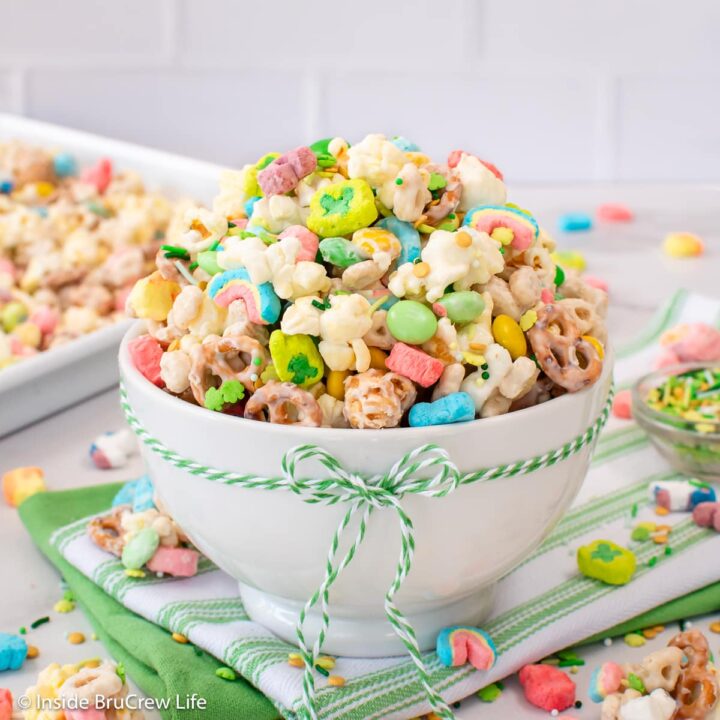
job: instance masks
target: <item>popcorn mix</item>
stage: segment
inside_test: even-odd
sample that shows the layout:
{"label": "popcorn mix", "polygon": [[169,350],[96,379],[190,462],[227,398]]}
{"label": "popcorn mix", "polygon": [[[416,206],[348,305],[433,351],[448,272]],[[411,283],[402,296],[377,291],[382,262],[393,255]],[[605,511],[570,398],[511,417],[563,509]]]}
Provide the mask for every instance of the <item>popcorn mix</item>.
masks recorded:
{"label": "popcorn mix", "polygon": [[129,690],[123,666],[109,660],[101,661],[97,660],[84,663],[61,665],[55,662],[39,673],[36,683],[25,692],[28,707],[19,717],[29,720],[144,720],[144,713],[133,708],[133,703],[127,701]]}
{"label": "popcorn mix", "polygon": [[[73,157],[13,141],[0,144],[0,369],[113,323],[124,317],[125,300],[135,282],[151,270],[170,223],[174,207],[164,196],[146,191],[139,176],[131,172],[115,172],[109,160],[101,160],[97,165],[80,169]],[[215,231],[224,234],[222,226]]]}
{"label": "popcorn mix", "polygon": [[435,163],[403,139],[372,134],[353,146],[342,138],[329,138],[282,154],[270,153],[239,171],[225,171],[212,209],[189,208],[153,273],[135,283],[127,301],[129,314],[147,321],[147,333],[132,340],[129,349],[136,368],[149,380],[170,394],[217,412],[283,424],[374,429],[454,423],[503,414],[584,389],[597,381],[603,366],[607,293],[553,260],[554,243],[528,211],[510,203],[501,171],[467,151],[452,151],[445,163]]}

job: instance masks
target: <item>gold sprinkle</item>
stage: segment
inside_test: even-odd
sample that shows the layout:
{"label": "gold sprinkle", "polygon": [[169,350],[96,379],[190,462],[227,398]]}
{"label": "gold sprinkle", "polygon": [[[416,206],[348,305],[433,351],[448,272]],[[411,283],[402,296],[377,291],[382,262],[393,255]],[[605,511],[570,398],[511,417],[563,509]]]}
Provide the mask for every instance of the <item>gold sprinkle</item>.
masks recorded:
{"label": "gold sprinkle", "polygon": [[716,621],[716,622],[711,623],[709,627],[710,631],[717,634],[720,634],[720,621]]}
{"label": "gold sprinkle", "polygon": [[341,687],[345,685],[346,681],[344,677],[336,675],[330,675],[328,678],[328,685],[334,687]]}
{"label": "gold sprinkle", "polygon": [[80,632],[71,632],[67,637],[68,642],[74,645],[83,644],[86,640],[85,635]]}
{"label": "gold sprinkle", "polygon": [[124,571],[126,576],[138,579],[146,577],[146,573],[142,570],[138,569],[129,569],[129,568]]}
{"label": "gold sprinkle", "polygon": [[38,657],[40,653],[39,654],[39,650],[36,646],[32,645],[28,645],[27,652],[27,658],[29,659],[33,659]]}
{"label": "gold sprinkle", "polygon": [[316,665],[317,665],[326,670],[331,670],[335,667],[336,663],[335,659],[331,657],[327,656],[319,656],[316,661]]}
{"label": "gold sprinkle", "polygon": [[467,248],[471,246],[473,241],[471,235],[465,231],[461,231],[456,234],[455,239],[457,245],[462,248]]}
{"label": "gold sprinkle", "polygon": [[306,666],[303,657],[298,653],[289,653],[288,658],[288,662],[290,666],[298,668],[302,668]]}
{"label": "gold sprinkle", "polygon": [[425,262],[420,261],[413,266],[413,273],[416,277],[421,278],[426,277],[430,272],[430,266]]}
{"label": "gold sprinkle", "polygon": [[661,506],[656,506],[655,509],[655,514],[660,516],[664,516],[668,515],[670,511],[666,508]]}
{"label": "gold sprinkle", "polygon": [[646,644],[646,640],[644,636],[637,633],[630,633],[624,636],[624,641],[628,646],[633,647],[640,647]]}
{"label": "gold sprinkle", "polygon": [[185,635],[175,632],[171,634],[171,636],[174,641],[180,644],[186,644],[188,643],[188,639]]}

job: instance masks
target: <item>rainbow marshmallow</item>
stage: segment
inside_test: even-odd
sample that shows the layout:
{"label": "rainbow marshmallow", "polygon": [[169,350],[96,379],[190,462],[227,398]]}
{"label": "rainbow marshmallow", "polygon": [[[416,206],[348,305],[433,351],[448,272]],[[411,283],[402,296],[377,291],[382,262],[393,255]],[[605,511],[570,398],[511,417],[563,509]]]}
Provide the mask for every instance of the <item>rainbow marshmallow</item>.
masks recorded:
{"label": "rainbow marshmallow", "polygon": [[280,301],[273,288],[272,284],[268,282],[256,285],[251,282],[249,274],[245,268],[235,268],[221,273],[212,278],[208,288],[208,292],[218,306],[227,307],[235,300],[240,299],[244,301],[249,319],[253,322],[259,324],[273,324],[278,320],[281,309]]}
{"label": "rainbow marshmallow", "polygon": [[447,667],[454,667],[461,666],[468,662],[478,670],[488,670],[494,666],[497,658],[497,652],[495,644],[487,633],[479,628],[464,626],[454,626],[442,630],[437,638],[436,651],[441,663]]}
{"label": "rainbow marshmallow", "polygon": [[[539,226],[533,217],[526,213],[512,207],[491,205],[481,205],[468,210],[463,223],[481,232],[485,232],[504,245],[509,244],[514,250],[523,251],[529,248],[537,238],[539,233]],[[501,229],[505,232],[496,232]]]}
{"label": "rainbow marshmallow", "polygon": [[608,696],[620,690],[625,674],[621,666],[613,662],[606,662],[594,670],[590,680],[589,693],[590,698],[596,703],[601,703]]}

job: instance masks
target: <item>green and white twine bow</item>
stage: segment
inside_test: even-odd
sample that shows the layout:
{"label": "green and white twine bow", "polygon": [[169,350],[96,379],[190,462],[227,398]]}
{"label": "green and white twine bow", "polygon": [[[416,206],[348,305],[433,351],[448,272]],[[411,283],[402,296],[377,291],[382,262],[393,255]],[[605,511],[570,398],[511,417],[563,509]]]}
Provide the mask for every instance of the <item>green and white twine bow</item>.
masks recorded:
{"label": "green and white twine bow", "polygon": [[[315,698],[315,662],[321,651],[329,626],[329,592],[336,579],[352,561],[364,539],[370,515],[377,509],[390,509],[397,514],[401,535],[401,550],[393,581],[385,596],[384,606],[387,618],[417,668],[418,677],[433,711],[445,720],[454,720],[455,714],[433,687],[418,645],[414,629],[396,605],[394,599],[411,568],[415,546],[413,523],[400,504],[406,494],[430,497],[444,497],[462,485],[526,474],[552,466],[579,451],[593,442],[606,422],[611,408],[613,393],[611,389],[601,414],[586,431],[561,447],[530,459],[461,474],[444,449],[434,444],[422,445],[399,459],[387,473],[368,477],[346,470],[330,453],[313,444],[300,445],[288,451],[281,461],[282,476],[269,478],[215,469],[181,456],[149,434],[132,410],[125,389],[121,383],[121,404],[128,423],[145,445],[171,465],[208,480],[250,489],[282,489],[295,492],[305,503],[331,505],[346,503],[348,508],[333,536],[326,562],[324,579],[300,613],[296,630],[298,642],[305,664],[303,683],[303,698],[308,719],[318,720]],[[308,614],[317,604],[320,608],[321,622],[319,633],[311,649],[305,639],[304,630]],[[339,562],[337,555],[343,534],[353,518],[359,514],[360,520],[355,540]],[[304,461],[315,461],[327,469],[326,478],[301,477],[297,467]],[[429,473],[430,477],[417,477]]]}

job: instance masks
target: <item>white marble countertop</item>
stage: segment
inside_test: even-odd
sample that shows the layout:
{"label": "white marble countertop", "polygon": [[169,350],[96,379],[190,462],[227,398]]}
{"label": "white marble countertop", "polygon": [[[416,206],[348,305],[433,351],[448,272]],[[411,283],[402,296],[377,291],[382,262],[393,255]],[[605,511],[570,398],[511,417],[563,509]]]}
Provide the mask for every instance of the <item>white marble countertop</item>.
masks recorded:
{"label": "white marble countertop", "polygon": [[[610,283],[610,333],[614,344],[621,345],[633,337],[651,317],[659,304],[681,286],[711,296],[720,296],[720,187],[701,186],[601,185],[572,187],[523,188],[512,195],[510,199],[531,210],[558,241],[561,249],[575,249],[585,253],[589,272],[605,279]],[[32,544],[15,511],[0,501],[0,631],[14,632],[38,618],[50,614],[52,621],[29,634],[26,640],[40,648],[40,659],[27,662],[21,672],[0,674],[0,685],[19,695],[32,683],[38,670],[51,662],[72,662],[103,654],[102,646],[90,639],[91,628],[79,610],[64,616],[51,611],[54,604],[62,595],[58,574]],[[120,470],[98,471],[88,458],[88,446],[99,433],[121,427],[122,419],[115,391],[109,391],[5,438],[0,441],[0,474],[21,465],[38,465],[44,468],[49,489],[61,489],[129,479],[142,473],[142,464],[137,458]],[[501,699],[490,706],[474,699],[465,701],[457,712],[460,720],[527,720],[549,716],[524,702],[515,680],[510,680]],[[590,232],[563,234],[554,231],[558,214],[575,211],[593,213],[598,204],[606,202],[624,202],[637,214],[634,222],[621,225],[598,225]],[[576,677],[583,708],[566,712],[579,720],[599,717],[598,708],[587,701],[588,670],[604,659],[640,658],[643,653],[619,643],[610,648],[599,645],[582,650],[588,665]],[[692,231],[705,239],[706,253],[698,259],[677,260],[664,257],[661,241],[669,231]],[[65,633],[80,630],[88,636],[87,643],[76,647],[66,642]],[[664,634],[641,650],[662,645],[676,628],[668,628]],[[708,618],[697,621],[697,625],[707,630]]]}

